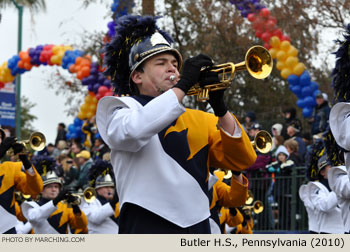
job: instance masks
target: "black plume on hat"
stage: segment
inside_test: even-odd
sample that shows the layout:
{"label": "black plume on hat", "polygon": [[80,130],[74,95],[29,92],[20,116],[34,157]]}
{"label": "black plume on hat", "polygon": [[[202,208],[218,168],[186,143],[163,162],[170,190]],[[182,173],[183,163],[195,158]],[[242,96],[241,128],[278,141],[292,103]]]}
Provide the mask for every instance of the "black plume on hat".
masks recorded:
{"label": "black plume on hat", "polygon": [[54,158],[50,156],[44,155],[37,155],[32,158],[32,160],[31,160],[38,173],[42,176],[46,176],[47,172],[51,171],[54,172],[55,172],[56,166],[56,162]]}
{"label": "black plume on hat", "polygon": [[348,24],[344,35],[345,41],[337,40],[335,42],[340,45],[339,49],[334,53],[336,56],[336,63],[335,67],[332,72],[332,76],[333,78],[332,82],[332,86],[334,90],[335,99],[335,103],[339,102],[350,101],[350,43],[350,24]]}
{"label": "black plume on hat", "polygon": [[343,149],[337,144],[333,135],[330,129],[330,127],[328,127],[328,128],[324,134],[323,133],[323,137],[327,154],[327,160],[330,165],[331,163],[331,166],[335,166],[344,165],[343,159],[342,157],[343,153]]}
{"label": "black plume on hat", "polygon": [[110,174],[113,179],[114,179],[114,175],[113,170],[111,163],[103,160],[97,159],[93,164],[89,170],[88,177],[90,186],[95,187],[96,180],[99,176],[103,175],[104,176],[108,174]]}
{"label": "black plume on hat", "polygon": [[173,43],[173,39],[165,32],[159,29],[159,28],[156,24],[156,20],[160,17],[146,16],[138,16],[126,15],[117,19],[115,29],[116,33],[111,42],[107,44],[104,49],[105,55],[104,62],[107,68],[105,74],[110,76],[115,89],[115,93],[121,94],[131,94],[135,93],[134,87],[129,83],[130,72],[129,59],[130,51],[133,45],[141,42],[142,39],[153,34],[157,31],[162,35],[169,44]]}
{"label": "black plume on hat", "polygon": [[313,181],[318,179],[318,161],[325,153],[325,149],[324,142],[322,139],[318,139],[311,147],[311,149],[310,154],[306,157],[307,177],[309,180]]}

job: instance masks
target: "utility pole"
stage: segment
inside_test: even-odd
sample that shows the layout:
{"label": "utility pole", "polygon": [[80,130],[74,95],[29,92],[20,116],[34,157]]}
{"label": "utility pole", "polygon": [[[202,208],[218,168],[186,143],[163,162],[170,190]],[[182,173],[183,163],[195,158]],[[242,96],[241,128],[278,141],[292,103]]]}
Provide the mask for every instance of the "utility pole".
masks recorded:
{"label": "utility pole", "polygon": [[[21,76],[19,73],[16,78],[16,136],[19,141],[21,138]],[[17,0],[11,0],[18,10],[18,41],[17,48],[18,54],[22,49],[22,34],[23,14],[23,6],[19,5],[16,1]]]}

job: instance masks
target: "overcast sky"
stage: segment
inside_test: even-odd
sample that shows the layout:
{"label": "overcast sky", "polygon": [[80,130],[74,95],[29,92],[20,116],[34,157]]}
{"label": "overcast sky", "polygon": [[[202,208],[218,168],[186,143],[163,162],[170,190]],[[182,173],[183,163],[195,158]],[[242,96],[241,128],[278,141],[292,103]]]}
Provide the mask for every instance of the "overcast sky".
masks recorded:
{"label": "overcast sky", "polygon": [[[82,1],[76,0],[69,0],[51,1],[46,1],[47,5],[47,12],[34,15],[34,25],[31,19],[30,13],[28,9],[24,9],[23,26],[22,50],[26,50],[30,47],[35,47],[38,45],[50,44],[61,45],[59,44],[69,45],[73,43],[78,44],[81,36],[84,31],[102,31],[107,32],[107,23],[112,20],[109,15],[110,11],[111,0],[109,4],[100,4],[102,3],[93,4],[87,9],[81,7]],[[39,118],[33,124],[36,129],[44,133],[48,142],[54,142],[56,135],[57,124],[62,121],[67,125],[73,122],[74,117],[68,117],[64,112],[67,108],[64,104],[65,98],[61,96],[56,96],[54,89],[48,89],[44,81],[48,79],[50,72],[54,71],[54,67],[46,66],[41,66],[38,68],[32,68],[32,70],[22,74],[21,94],[29,98],[30,102],[38,104],[30,111]],[[17,39],[18,13],[16,8],[9,8],[1,10],[2,18],[0,25],[0,64],[10,59],[12,56],[17,55]]]}

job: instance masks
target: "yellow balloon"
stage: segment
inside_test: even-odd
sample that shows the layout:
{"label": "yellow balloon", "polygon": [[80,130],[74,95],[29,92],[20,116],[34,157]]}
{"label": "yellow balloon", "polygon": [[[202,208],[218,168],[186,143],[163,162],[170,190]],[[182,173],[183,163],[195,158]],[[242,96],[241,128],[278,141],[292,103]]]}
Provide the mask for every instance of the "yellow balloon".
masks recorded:
{"label": "yellow balloon", "polygon": [[89,111],[95,113],[97,108],[96,104],[90,104],[89,107]]}
{"label": "yellow balloon", "polygon": [[280,41],[279,37],[275,36],[274,36],[270,38],[270,43],[271,47],[278,49],[280,46]]}
{"label": "yellow balloon", "polygon": [[60,46],[55,46],[51,48],[53,49],[52,50],[53,54],[57,54],[61,49]]}
{"label": "yellow balloon", "polygon": [[298,76],[299,76],[304,72],[306,68],[304,64],[302,63],[298,63],[298,64],[294,66],[293,71],[294,74]]}
{"label": "yellow balloon", "polygon": [[291,69],[293,69],[296,64],[298,64],[298,59],[297,57],[289,56],[286,60],[285,62],[286,66],[290,68]]}
{"label": "yellow balloon", "polygon": [[96,114],[94,113],[90,111],[89,110],[86,114],[86,118],[90,119]]}
{"label": "yellow balloon", "polygon": [[298,53],[298,51],[295,47],[291,45],[287,53],[289,57],[290,56],[297,57]]}
{"label": "yellow balloon", "polygon": [[292,70],[288,68],[284,68],[283,70],[282,68],[281,74],[282,78],[287,79],[289,75],[293,74],[292,73]]}
{"label": "yellow balloon", "polygon": [[285,60],[287,57],[287,55],[285,51],[281,50],[280,49],[277,53],[276,57],[278,61],[285,61]]}
{"label": "yellow balloon", "polygon": [[86,118],[86,117],[84,113],[80,111],[77,116],[80,120],[82,120]]}
{"label": "yellow balloon", "polygon": [[288,52],[288,51],[290,48],[290,42],[286,40],[282,41],[280,45],[280,49],[286,52]]}
{"label": "yellow balloon", "polygon": [[97,104],[98,100],[97,100],[96,96],[92,96],[92,102],[93,104]]}
{"label": "yellow balloon", "polygon": [[276,65],[276,68],[281,71],[284,67],[285,69],[285,62],[283,61],[278,61]]}
{"label": "yellow balloon", "polygon": [[91,96],[89,95],[85,96],[85,97],[84,101],[85,99],[85,103],[89,104],[92,103],[93,100]]}
{"label": "yellow balloon", "polygon": [[81,105],[80,108],[81,112],[86,113],[88,110],[88,105],[85,103]]}
{"label": "yellow balloon", "polygon": [[274,48],[270,48],[272,49],[269,49],[269,52],[272,58],[275,59],[276,59],[278,50]]}

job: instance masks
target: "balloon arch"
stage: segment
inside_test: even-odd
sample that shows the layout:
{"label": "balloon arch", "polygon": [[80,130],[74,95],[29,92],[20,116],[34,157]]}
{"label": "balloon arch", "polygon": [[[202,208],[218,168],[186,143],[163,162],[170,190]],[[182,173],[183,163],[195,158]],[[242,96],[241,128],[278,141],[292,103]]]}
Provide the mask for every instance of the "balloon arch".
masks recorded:
{"label": "balloon arch", "polygon": [[[34,48],[30,48],[14,56],[0,66],[0,89],[4,87],[5,83],[13,82],[17,74],[22,74],[41,65],[60,66],[76,76],[81,82],[83,86],[87,86],[89,92],[85,97],[84,102],[81,106],[78,114],[73,123],[68,126],[67,139],[79,138],[84,139],[84,134],[81,129],[83,123],[83,119],[89,119],[95,115],[98,100],[103,97],[113,95],[112,86],[109,78],[103,75],[103,71],[97,62],[93,62],[89,55],[84,55],[84,51],[74,50],[71,46],[47,44],[49,45],[39,45]],[[277,19],[271,15],[269,10],[257,0],[230,0],[243,17],[248,19],[251,24],[256,36],[264,41],[264,45],[269,51],[273,59],[277,60],[276,67],[280,72],[282,78],[288,80],[290,90],[298,97],[297,106],[303,109],[302,113],[304,117],[311,117],[313,108],[316,104],[315,98],[317,93],[319,92],[317,83],[311,80],[310,76],[303,63],[299,62],[298,55],[298,50],[292,45],[289,37],[283,33],[281,29],[277,26]],[[132,1],[122,0],[114,0],[111,9],[115,18],[108,23],[108,32],[105,38],[106,43],[114,36],[115,20],[121,16],[128,14],[128,8],[133,5]]]}

